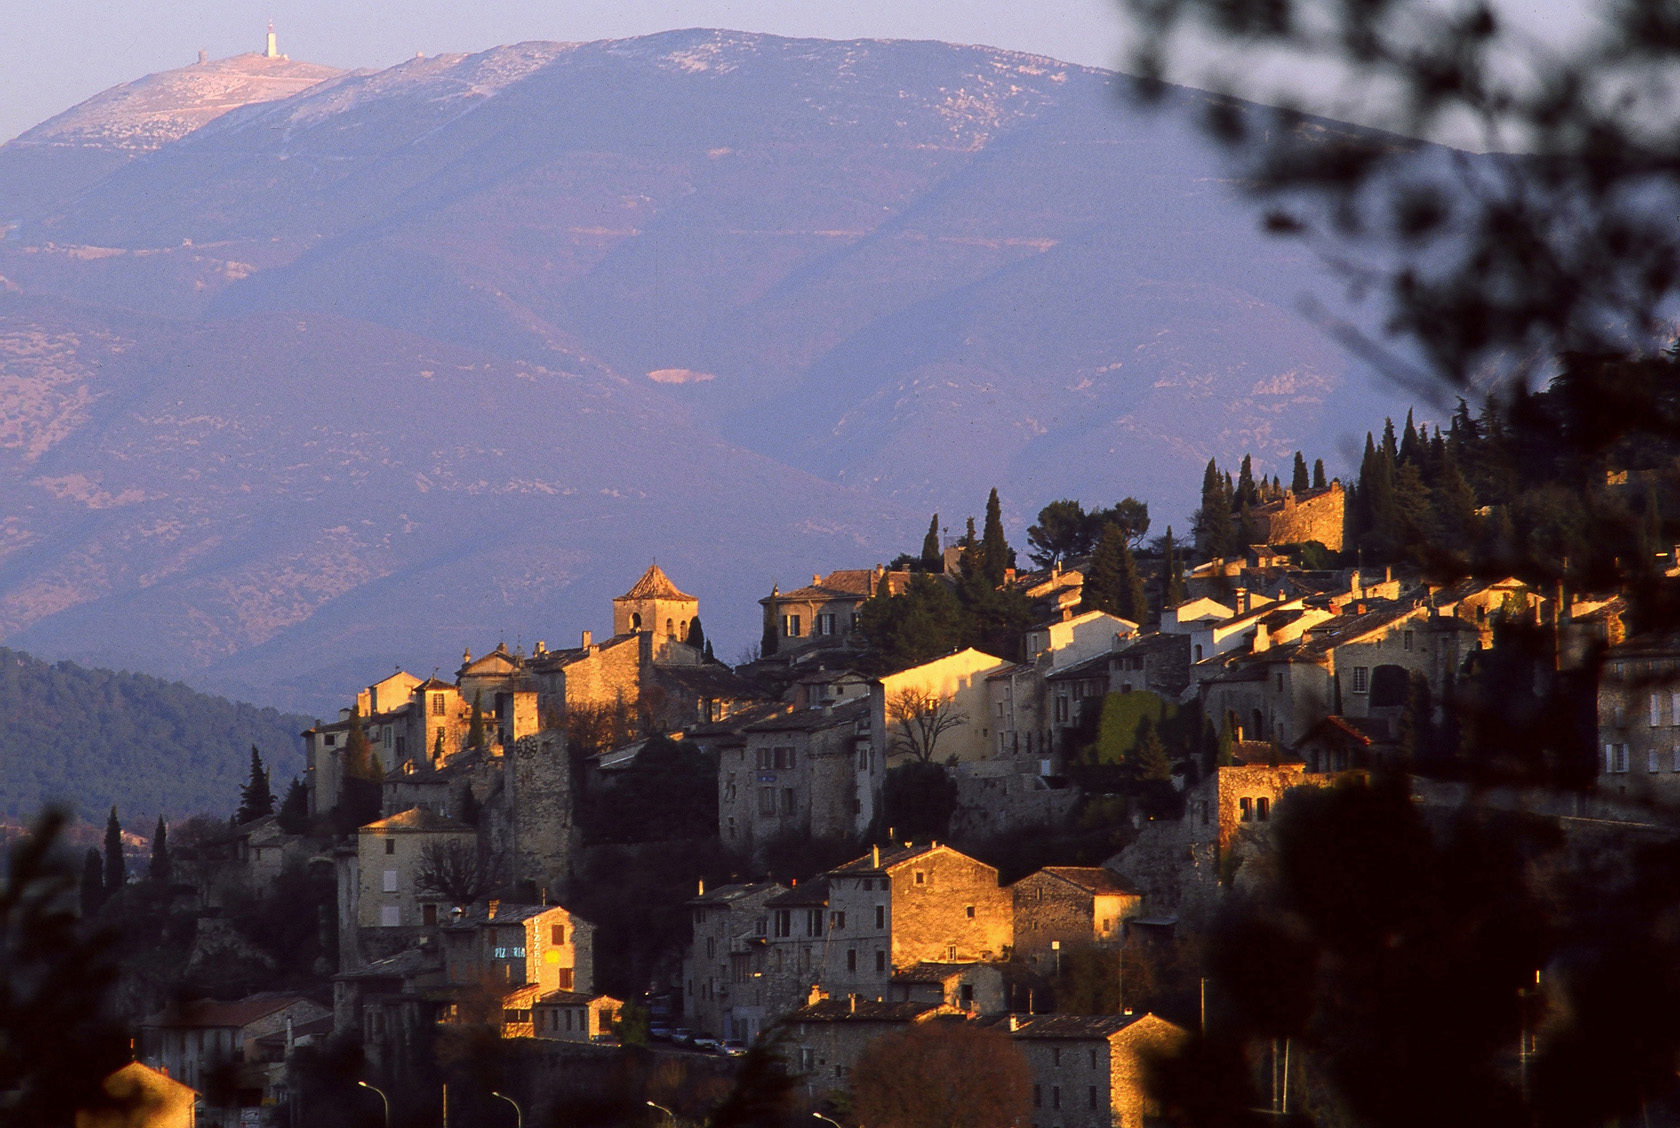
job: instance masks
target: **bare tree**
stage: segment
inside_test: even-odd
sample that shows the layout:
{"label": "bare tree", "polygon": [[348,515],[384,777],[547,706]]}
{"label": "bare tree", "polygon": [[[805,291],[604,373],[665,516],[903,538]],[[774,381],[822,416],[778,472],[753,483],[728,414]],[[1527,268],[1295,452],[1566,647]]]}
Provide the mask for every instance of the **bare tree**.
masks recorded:
{"label": "bare tree", "polygon": [[853,1111],[862,1125],[890,1124],[898,1128],[1007,1128],[1030,1119],[1031,1074],[1025,1058],[1004,1033],[969,1023],[925,1022],[869,1043],[852,1074]]}
{"label": "bare tree", "polygon": [[474,842],[458,838],[443,842],[428,843],[422,849],[414,880],[415,894],[437,896],[458,904],[469,904],[481,898],[501,883],[504,859],[500,853],[482,849]]}
{"label": "bare tree", "polygon": [[968,714],[956,707],[953,700],[943,699],[930,691],[917,688],[906,688],[889,695],[886,704],[886,718],[889,725],[888,754],[906,756],[922,763],[933,763],[938,741],[942,735],[969,722]]}

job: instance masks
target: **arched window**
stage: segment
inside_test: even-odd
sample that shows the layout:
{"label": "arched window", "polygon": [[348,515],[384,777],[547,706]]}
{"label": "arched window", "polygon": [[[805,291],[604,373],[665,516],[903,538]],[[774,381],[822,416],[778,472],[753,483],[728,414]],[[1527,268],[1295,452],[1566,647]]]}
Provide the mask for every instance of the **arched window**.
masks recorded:
{"label": "arched window", "polygon": [[631,620],[632,632],[639,632],[642,628],[642,621],[640,612],[632,613]]}
{"label": "arched window", "polygon": [[667,618],[667,637],[674,639],[676,635],[674,620]]}

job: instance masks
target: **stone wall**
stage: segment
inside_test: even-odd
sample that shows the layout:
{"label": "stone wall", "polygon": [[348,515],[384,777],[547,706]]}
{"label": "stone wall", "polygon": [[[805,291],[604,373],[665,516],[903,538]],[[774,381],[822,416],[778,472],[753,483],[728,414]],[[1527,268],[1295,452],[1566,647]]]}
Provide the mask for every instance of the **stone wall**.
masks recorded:
{"label": "stone wall", "polygon": [[921,962],[1002,958],[1013,943],[1013,899],[1008,889],[998,886],[996,870],[952,850],[939,848],[893,867],[891,892],[892,966],[905,967]]}
{"label": "stone wall", "polygon": [[1287,490],[1282,501],[1269,503],[1254,511],[1253,516],[1268,545],[1281,545],[1318,541],[1330,551],[1342,551],[1345,522],[1345,496],[1339,481],[1332,481],[1328,488],[1299,495]]}
{"label": "stone wall", "polygon": [[575,872],[580,839],[577,822],[570,767],[564,732],[546,731],[515,741],[507,753],[504,791],[511,828],[513,881],[530,880],[553,896],[566,887]]}

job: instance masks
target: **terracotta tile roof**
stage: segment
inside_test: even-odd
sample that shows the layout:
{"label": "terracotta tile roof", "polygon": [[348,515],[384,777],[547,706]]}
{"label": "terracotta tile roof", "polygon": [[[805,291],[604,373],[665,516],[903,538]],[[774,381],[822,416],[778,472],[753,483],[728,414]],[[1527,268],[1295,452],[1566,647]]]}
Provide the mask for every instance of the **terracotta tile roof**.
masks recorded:
{"label": "terracotta tile roof", "polygon": [[793,887],[789,891],[770,898],[765,905],[770,908],[819,907],[827,906],[829,895],[829,882],[824,879],[815,879]]}
{"label": "terracotta tile roof", "polygon": [[1015,1015],[1018,1026],[1009,1032],[1013,1037],[1080,1040],[1105,1040],[1138,1020],[1140,1015]]}
{"label": "terracotta tile roof", "polygon": [[860,697],[834,706],[826,712],[820,708],[799,710],[784,714],[771,716],[747,726],[747,732],[786,731],[814,731],[854,723],[867,717],[870,703],[869,699]]}
{"label": "terracotta tile roof", "polygon": [[1040,871],[1068,882],[1078,887],[1100,895],[1137,895],[1138,891],[1127,884],[1114,872],[1103,867],[1045,866]]}
{"label": "terracotta tile roof", "polygon": [[728,906],[739,900],[770,890],[785,891],[785,887],[776,882],[768,881],[755,883],[740,883],[717,886],[689,900],[685,903],[692,906]]}
{"label": "terracotta tile roof", "polygon": [[868,999],[839,998],[823,1000],[796,1010],[786,1020],[792,1022],[836,1022],[859,1021],[888,1022],[912,1022],[929,1011],[936,1009],[937,1004],[922,1002],[884,1002]]}
{"label": "terracotta tile roof", "polygon": [[477,833],[473,827],[420,807],[416,807],[363,826],[361,830],[427,832],[450,831]]}
{"label": "terracotta tile roof", "polygon": [[147,1018],[142,1025],[157,1027],[225,1028],[241,1028],[298,1004],[319,1005],[302,996],[290,994],[261,994],[230,1002],[203,1000],[185,1003]]}
{"label": "terracotta tile roof", "polygon": [[[564,909],[560,904],[537,904],[511,903],[503,901],[498,903],[496,912],[493,918],[489,913],[488,903],[480,902],[467,909],[459,920],[449,919],[444,921],[443,928],[464,928],[490,924],[511,924],[520,923],[556,909]],[[573,916],[574,924],[585,924],[589,923]]]}
{"label": "terracotta tile roof", "polygon": [[941,984],[953,976],[958,975],[981,965],[974,963],[948,963],[922,962],[897,971],[890,977],[893,983]]}
{"label": "terracotta tile roof", "polygon": [[618,999],[602,994],[590,994],[572,991],[552,991],[535,1000],[535,1005],[563,1005],[578,1006],[587,1005],[597,1000],[603,1000],[616,1005],[620,1003]]}
{"label": "terracotta tile roof", "polygon": [[696,601],[694,597],[680,591],[657,564],[652,564],[631,589],[615,601],[625,600],[658,599]]}

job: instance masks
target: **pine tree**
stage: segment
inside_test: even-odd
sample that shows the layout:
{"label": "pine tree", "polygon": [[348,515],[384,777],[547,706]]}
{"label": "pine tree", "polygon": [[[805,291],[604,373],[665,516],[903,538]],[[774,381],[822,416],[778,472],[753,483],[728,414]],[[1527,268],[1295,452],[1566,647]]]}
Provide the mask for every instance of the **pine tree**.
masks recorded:
{"label": "pine tree", "polygon": [[85,852],[80,885],[80,900],[82,916],[90,919],[97,914],[105,899],[103,881],[103,863],[101,855],[97,849],[90,848]]}
{"label": "pine tree", "polygon": [[1298,495],[1310,489],[1310,480],[1307,465],[1302,452],[1295,451],[1291,488],[1294,493]]}
{"label": "pine tree", "polygon": [[250,776],[241,789],[241,804],[235,816],[235,823],[242,824],[273,814],[274,800],[270,787],[268,775],[257,748],[254,744],[251,748]]}
{"label": "pine tree", "polygon": [[985,511],[984,527],[981,545],[981,567],[988,583],[995,588],[1003,585],[1006,571],[1014,566],[1014,551],[1007,542],[1001,521],[1001,509],[997,491],[995,487],[989,493]]}
{"label": "pine tree", "polygon": [[172,869],[167,837],[167,824],[160,813],[154,831],[148,868],[148,878],[155,883],[166,885],[171,881]]}
{"label": "pine tree", "polygon": [[307,788],[299,777],[293,778],[280,804],[277,814],[277,825],[285,834],[303,834],[308,830],[309,817]]}
{"label": "pine tree", "polygon": [[105,833],[103,887],[107,897],[122,889],[125,885],[127,878],[126,861],[123,850],[122,831],[114,804],[110,812]]}
{"label": "pine tree", "polygon": [[1312,488],[1317,489],[1323,489],[1328,487],[1328,483],[1322,459],[1315,459],[1313,470]]}
{"label": "pine tree", "polygon": [[1416,465],[1422,470],[1424,448],[1413,420],[1413,411],[1408,409],[1405,426],[1398,452],[1397,466]]}
{"label": "pine tree", "polygon": [[943,556],[939,532],[939,517],[936,511],[932,516],[929,527],[922,544],[920,558],[920,564],[923,571],[936,574],[943,572]]}

